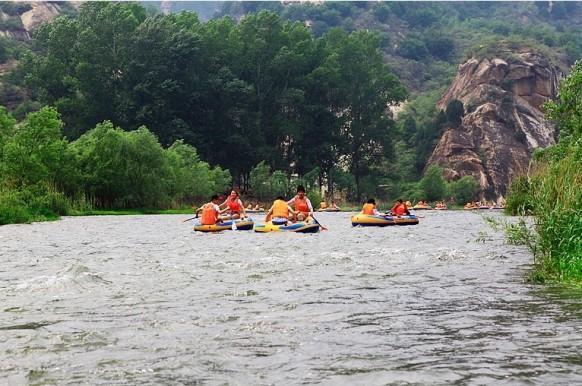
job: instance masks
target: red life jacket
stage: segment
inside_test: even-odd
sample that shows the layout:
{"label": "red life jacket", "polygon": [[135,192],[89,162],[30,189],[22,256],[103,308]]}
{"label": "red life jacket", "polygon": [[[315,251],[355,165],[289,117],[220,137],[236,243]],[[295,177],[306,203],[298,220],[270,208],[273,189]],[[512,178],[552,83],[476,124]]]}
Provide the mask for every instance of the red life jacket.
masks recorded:
{"label": "red life jacket", "polygon": [[237,198],[234,200],[228,199],[227,201],[227,205],[231,213],[240,213],[242,209],[241,204],[240,206],[239,199]]}
{"label": "red life jacket", "polygon": [[398,216],[401,216],[405,214],[407,209],[405,204],[399,204],[395,207],[394,212],[394,214]]}
{"label": "red life jacket", "polygon": [[303,213],[306,215],[310,212],[309,206],[307,202],[307,198],[304,197],[303,199],[296,197],[294,203],[294,209],[296,212]]}

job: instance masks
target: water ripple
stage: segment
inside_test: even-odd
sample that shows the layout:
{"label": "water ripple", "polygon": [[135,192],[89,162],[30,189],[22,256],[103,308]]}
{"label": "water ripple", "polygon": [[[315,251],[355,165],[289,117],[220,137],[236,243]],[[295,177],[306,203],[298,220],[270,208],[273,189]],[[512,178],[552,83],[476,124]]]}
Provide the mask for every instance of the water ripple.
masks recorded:
{"label": "water ripple", "polygon": [[582,382],[581,337],[582,304],[580,292],[530,286],[522,280],[533,259],[524,248],[503,245],[503,235],[490,230],[480,216],[465,212],[427,213],[418,227],[352,228],[347,213],[320,214],[318,218],[330,231],[312,235],[233,232],[200,235],[181,222],[184,216],[75,217],[52,223],[0,227],[0,384],[234,384],[261,384],[381,385],[390,384],[466,385],[573,384]]}

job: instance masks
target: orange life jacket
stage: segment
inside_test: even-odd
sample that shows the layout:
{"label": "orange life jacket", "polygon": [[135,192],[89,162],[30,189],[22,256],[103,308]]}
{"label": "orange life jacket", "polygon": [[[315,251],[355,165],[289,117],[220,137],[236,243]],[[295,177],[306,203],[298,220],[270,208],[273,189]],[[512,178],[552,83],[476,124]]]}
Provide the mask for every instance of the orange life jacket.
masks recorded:
{"label": "orange life jacket", "polygon": [[296,212],[303,213],[307,215],[310,211],[309,206],[307,202],[307,198],[304,197],[303,199],[296,197],[294,203],[294,209]]}
{"label": "orange life jacket", "polygon": [[240,206],[238,197],[234,200],[228,199],[227,201],[227,205],[231,213],[240,213],[242,209],[241,204]]}
{"label": "orange life jacket", "polygon": [[204,225],[213,225],[217,223],[219,213],[218,212],[215,208],[213,203],[208,203],[203,206],[201,220],[201,224]]}
{"label": "orange life jacket", "polygon": [[404,215],[406,213],[406,209],[407,209],[405,204],[400,204],[396,205],[393,211],[395,215],[400,216]]}
{"label": "orange life jacket", "polygon": [[288,218],[289,216],[289,210],[288,206],[286,202],[282,200],[276,200],[273,204],[273,208],[272,215],[273,217]]}
{"label": "orange life jacket", "polygon": [[367,203],[365,204],[364,205],[362,211],[363,214],[370,215],[374,215],[374,213],[375,205],[373,204]]}

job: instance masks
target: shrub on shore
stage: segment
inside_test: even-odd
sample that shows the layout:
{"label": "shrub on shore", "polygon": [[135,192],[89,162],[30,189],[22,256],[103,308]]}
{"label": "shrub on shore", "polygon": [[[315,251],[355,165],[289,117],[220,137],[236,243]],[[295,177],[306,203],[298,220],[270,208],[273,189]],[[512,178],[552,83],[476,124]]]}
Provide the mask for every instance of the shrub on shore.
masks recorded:
{"label": "shrub on shore", "polygon": [[582,171],[581,167],[582,163],[582,61],[578,61],[574,66],[571,73],[562,83],[557,101],[546,104],[547,116],[556,123],[561,137],[557,145],[539,152],[535,158],[530,176],[517,179],[512,186],[508,200],[510,214],[531,214],[535,217],[534,226],[536,235],[532,250],[535,258],[535,266],[532,278],[538,282],[556,281],[582,283]]}

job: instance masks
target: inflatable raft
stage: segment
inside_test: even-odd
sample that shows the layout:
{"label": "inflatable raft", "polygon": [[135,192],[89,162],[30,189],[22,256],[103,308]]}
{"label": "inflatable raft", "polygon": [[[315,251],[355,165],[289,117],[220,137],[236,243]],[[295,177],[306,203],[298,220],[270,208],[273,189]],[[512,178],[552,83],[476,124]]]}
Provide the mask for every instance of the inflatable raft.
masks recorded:
{"label": "inflatable raft", "polygon": [[318,209],[318,212],[339,212],[342,210],[335,208],[328,208],[324,209]]}
{"label": "inflatable raft", "polygon": [[254,227],[255,232],[263,233],[274,232],[285,232],[308,233],[316,233],[320,231],[320,226],[317,222],[309,221],[290,223],[286,225],[276,225],[270,221],[263,224],[259,224]]}
{"label": "inflatable raft", "polygon": [[359,213],[351,217],[352,226],[377,226],[381,227],[395,225],[417,225],[419,222],[418,217],[414,215],[397,216],[381,215],[367,215]]}
{"label": "inflatable raft", "polygon": [[262,213],[266,212],[266,210],[262,208],[263,209],[245,209],[245,213]]}
{"label": "inflatable raft", "polygon": [[[228,230],[252,230],[254,225],[254,221],[249,218],[243,220],[239,219],[235,220],[229,220],[219,223],[212,225],[202,225],[198,224],[193,227],[194,231],[205,232],[218,232]],[[234,221],[234,227],[232,226]]]}
{"label": "inflatable raft", "polygon": [[416,205],[412,207],[412,209],[417,210],[429,210],[434,209],[429,205]]}

